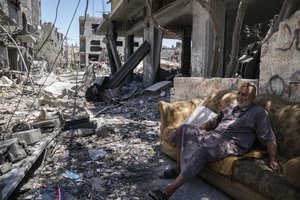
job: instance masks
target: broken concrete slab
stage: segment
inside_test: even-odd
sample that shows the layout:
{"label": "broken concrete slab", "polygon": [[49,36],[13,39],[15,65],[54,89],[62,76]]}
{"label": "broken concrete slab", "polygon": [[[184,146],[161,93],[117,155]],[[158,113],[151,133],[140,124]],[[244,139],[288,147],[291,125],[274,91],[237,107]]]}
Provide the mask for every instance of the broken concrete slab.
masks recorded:
{"label": "broken concrete slab", "polygon": [[48,119],[41,121],[37,122],[33,122],[32,125],[35,128],[45,129],[52,128],[57,128],[62,127],[62,123],[63,123],[61,119],[57,118],[51,118],[53,119]]}
{"label": "broken concrete slab", "polygon": [[166,88],[167,87],[171,86],[172,84],[172,82],[170,81],[163,81],[156,83],[149,87],[144,90],[145,93],[157,93]]}
{"label": "broken concrete slab", "polygon": [[41,129],[39,128],[37,129],[35,129],[24,131],[12,133],[11,137],[13,138],[17,138],[23,140],[29,145],[31,145],[41,140],[42,136],[41,133]]}
{"label": "broken concrete slab", "polygon": [[6,162],[0,165],[0,175],[4,174],[8,172],[12,169],[12,163],[10,162]]}
{"label": "broken concrete slab", "polygon": [[27,157],[27,154],[22,146],[17,143],[12,143],[14,144],[11,144],[9,148],[8,153],[9,160],[13,163],[17,162]]}
{"label": "broken concrete slab", "polygon": [[51,73],[43,77],[39,80],[37,82],[38,85],[49,86],[57,80],[57,76],[52,72]]}
{"label": "broken concrete slab", "polygon": [[66,130],[71,130],[75,129],[84,128],[96,129],[97,127],[97,122],[93,121],[91,121],[89,122],[82,123],[71,125],[67,125],[63,128]]}
{"label": "broken concrete slab", "polygon": [[95,133],[95,129],[83,128],[79,128],[81,129],[68,130],[61,133],[61,136],[64,137],[68,138],[81,137],[89,136]]}
{"label": "broken concrete slab", "polygon": [[16,124],[12,127],[12,131],[13,133],[17,132],[26,131],[32,129],[32,126],[30,124],[22,122]]}
{"label": "broken concrete slab", "polygon": [[77,85],[75,84],[73,84],[65,82],[56,82],[52,84],[51,85],[44,88],[44,91],[49,94],[50,94],[54,97],[56,98],[61,97],[63,97],[67,90],[73,90],[71,89]]}
{"label": "broken concrete slab", "polygon": [[40,155],[53,139],[57,136],[58,132],[59,131],[55,131],[54,133],[46,138],[40,143],[36,144],[37,145],[34,151],[31,156],[29,156],[23,160],[19,162],[13,164],[12,169],[12,170],[5,174],[1,176],[0,177],[0,182],[5,187],[1,190],[2,200],[7,200],[24,177],[25,175],[35,162]]}
{"label": "broken concrete slab", "polygon": [[1,82],[4,84],[11,85],[15,83],[12,81],[12,80],[5,76],[2,76],[1,78]]}
{"label": "broken concrete slab", "polygon": [[71,106],[73,107],[68,107],[66,108],[62,111],[62,115],[64,119],[66,124],[68,125],[72,125],[80,123],[84,123],[89,121],[89,115],[85,109],[85,108],[80,107],[76,106]]}
{"label": "broken concrete slab", "polygon": [[0,142],[0,152],[2,152],[2,149],[7,148],[11,145],[11,144],[16,143],[18,142],[18,138],[11,138],[13,139],[8,139]]}

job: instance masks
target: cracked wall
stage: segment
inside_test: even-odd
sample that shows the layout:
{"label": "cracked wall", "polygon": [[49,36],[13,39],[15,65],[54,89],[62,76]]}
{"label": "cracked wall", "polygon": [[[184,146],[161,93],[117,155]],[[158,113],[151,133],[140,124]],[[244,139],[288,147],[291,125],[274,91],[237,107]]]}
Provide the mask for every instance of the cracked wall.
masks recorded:
{"label": "cracked wall", "polygon": [[300,46],[299,42],[300,20],[300,11],[298,11],[293,15],[289,19],[280,23],[278,32],[275,33],[269,40],[269,41],[262,46],[261,58],[260,71],[260,88],[259,86],[260,93],[265,93],[274,94],[280,96],[285,99],[292,101],[300,101]]}

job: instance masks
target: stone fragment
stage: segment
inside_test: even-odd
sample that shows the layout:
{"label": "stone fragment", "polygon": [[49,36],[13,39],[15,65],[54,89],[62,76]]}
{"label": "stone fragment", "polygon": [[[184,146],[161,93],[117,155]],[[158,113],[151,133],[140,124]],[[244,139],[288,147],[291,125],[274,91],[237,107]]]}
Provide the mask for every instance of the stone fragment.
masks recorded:
{"label": "stone fragment", "polygon": [[171,86],[172,82],[173,81],[163,81],[156,83],[153,85],[145,89],[144,91],[150,93],[157,93],[164,89],[165,88]]}
{"label": "stone fragment", "polygon": [[25,151],[22,146],[17,143],[14,143],[10,145],[8,153],[9,159],[12,163],[18,162],[19,161],[27,157],[27,155]]}
{"label": "stone fragment", "polygon": [[48,119],[41,121],[32,123],[32,126],[35,128],[47,129],[50,128],[58,128],[62,126],[62,120],[61,120],[58,118],[51,118],[53,119]]}
{"label": "stone fragment", "polygon": [[62,115],[67,125],[72,125],[80,123],[88,122],[89,120],[89,115],[85,109],[81,107],[75,106],[76,107],[71,106],[73,107],[69,107],[65,108],[62,112]]}
{"label": "stone fragment", "polygon": [[97,127],[97,123],[94,121],[90,121],[92,122],[87,122],[71,125],[66,125],[65,128],[67,130],[78,129],[83,128],[96,129]]}
{"label": "stone fragment", "polygon": [[68,130],[61,133],[61,136],[64,137],[71,138],[78,137],[82,137],[89,136],[95,133],[95,129],[82,128],[80,129]]}
{"label": "stone fragment", "polygon": [[37,128],[39,129],[35,129],[24,131],[12,133],[11,138],[17,138],[23,140],[29,145],[31,145],[41,140],[42,136],[41,133],[41,129]]}
{"label": "stone fragment", "polygon": [[6,162],[0,165],[0,175],[2,175],[6,173],[12,169],[12,163],[10,162]]}
{"label": "stone fragment", "polygon": [[2,76],[1,79],[2,83],[5,84],[12,85],[14,82],[7,77],[6,76]]}

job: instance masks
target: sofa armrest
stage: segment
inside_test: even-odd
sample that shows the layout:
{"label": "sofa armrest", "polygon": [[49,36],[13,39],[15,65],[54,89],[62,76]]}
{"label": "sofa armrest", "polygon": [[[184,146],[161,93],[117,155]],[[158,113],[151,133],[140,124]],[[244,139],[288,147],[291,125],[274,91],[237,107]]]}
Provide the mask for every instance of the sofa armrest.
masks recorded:
{"label": "sofa armrest", "polygon": [[296,157],[288,161],[284,164],[283,169],[284,178],[294,187],[299,190],[300,190],[300,157]]}
{"label": "sofa armrest", "polygon": [[170,142],[170,136],[185,120],[193,111],[198,105],[202,104],[203,100],[201,99],[195,99],[193,100],[176,102],[172,103],[170,103],[162,101],[159,102],[158,107],[160,115],[160,122],[161,120],[160,129],[160,135],[161,139],[165,140],[169,142]]}

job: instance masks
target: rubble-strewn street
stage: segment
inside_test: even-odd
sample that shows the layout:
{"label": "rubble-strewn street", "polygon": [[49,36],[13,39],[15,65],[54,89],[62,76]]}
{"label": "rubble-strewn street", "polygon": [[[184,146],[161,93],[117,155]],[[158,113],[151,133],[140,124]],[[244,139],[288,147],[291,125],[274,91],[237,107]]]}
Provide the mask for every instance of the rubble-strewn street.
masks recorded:
{"label": "rubble-strewn street", "polygon": [[33,177],[22,187],[21,191],[29,191],[18,198],[25,198],[31,195],[41,196],[39,198],[44,199],[51,190],[59,188],[70,199],[117,199],[122,197],[122,199],[144,199],[147,192],[138,186],[153,177],[151,169],[158,166],[163,162],[159,147],[159,117],[157,109],[157,102],[160,100],[168,100],[169,94],[162,96],[160,94],[147,96],[137,94],[135,98],[122,102],[116,105],[106,105],[103,103],[90,103],[79,105],[85,108],[91,116],[103,111],[90,121],[96,121],[98,127],[93,135],[86,137],[77,137],[65,138],[60,135],[51,144],[53,148],[48,152],[42,165],[33,175]]}
{"label": "rubble-strewn street", "polygon": [[[10,86],[3,86],[1,95],[3,100],[1,110],[2,121],[11,121],[8,128],[16,132],[40,130],[41,139],[23,147],[28,155],[12,164],[11,169],[0,178],[3,183],[11,181],[12,187],[17,185],[9,175],[17,171],[16,175],[21,184],[14,190],[8,192],[12,194],[9,199],[59,199],[60,194],[65,199],[147,199],[147,192],[154,188],[162,187],[171,181],[158,179],[158,173],[171,162],[160,150],[159,132],[160,118],[157,105],[159,101],[170,101],[170,86],[156,93],[146,92],[143,88],[138,75],[136,75],[135,80],[114,90],[114,96],[111,102],[100,101],[96,102],[85,102],[84,91],[87,87],[83,73],[62,70],[59,76],[53,74],[46,79],[34,77],[34,84],[41,82],[48,82],[47,86],[34,92],[30,90],[31,85],[27,82],[24,88],[28,88],[28,93],[24,93],[21,101],[16,111],[17,102],[20,98],[22,86],[15,83],[13,78]],[[215,189],[202,183],[205,192],[198,190],[193,191],[214,199],[227,198]],[[64,85],[71,85],[68,90],[48,89],[60,83],[64,76]],[[188,184],[173,198],[181,199],[182,195],[186,195],[185,188],[195,188]],[[100,75],[104,73],[105,64],[95,74]],[[2,137],[9,137],[7,131],[2,131]],[[7,130],[7,124],[3,124],[3,130]],[[9,156],[3,156],[7,163]],[[80,89],[76,93],[76,87]],[[187,198],[192,198],[189,194]],[[39,96],[35,95],[39,92]],[[197,181],[201,181],[198,177]]]}

